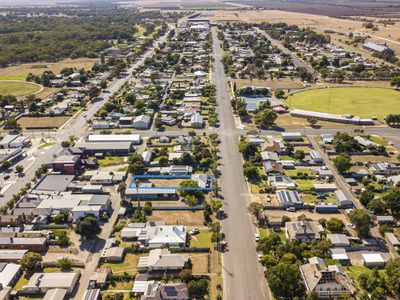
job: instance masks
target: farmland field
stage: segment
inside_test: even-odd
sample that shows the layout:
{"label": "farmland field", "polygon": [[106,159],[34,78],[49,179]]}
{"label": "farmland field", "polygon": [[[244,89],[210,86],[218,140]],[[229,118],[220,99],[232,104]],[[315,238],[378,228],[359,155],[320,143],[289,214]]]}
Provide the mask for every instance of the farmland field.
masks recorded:
{"label": "farmland field", "polygon": [[41,86],[34,83],[31,83],[22,81],[14,80],[0,80],[0,94],[3,95],[13,95],[18,97],[25,96],[35,93],[39,92],[41,90]]}
{"label": "farmland field", "polygon": [[23,117],[19,119],[18,120],[18,124],[23,128],[58,128],[62,126],[70,117],[68,116],[59,116],[55,117]]}
{"label": "farmland field", "polygon": [[4,68],[0,68],[0,80],[4,76],[15,76],[19,77],[18,79],[25,78],[28,73],[31,73],[37,75],[41,75],[45,71],[51,71],[55,74],[59,74],[63,68],[90,69],[98,59],[94,58],[81,58],[77,59],[70,59],[58,62],[46,63],[48,62],[38,63],[30,63],[11,66]]}
{"label": "farmland field", "polygon": [[338,114],[350,114],[365,118],[369,118],[375,116],[382,120],[388,113],[400,113],[400,92],[391,89],[375,88],[334,88],[313,90],[297,93],[288,98],[287,103],[290,108],[294,108],[308,110],[331,113]]}
{"label": "farmland field", "polygon": [[[248,11],[240,11],[240,14],[236,11],[223,10],[214,12],[211,20],[216,22],[235,21],[250,22],[257,23],[266,21],[272,23],[284,22],[290,25],[297,25],[300,27],[309,27],[319,33],[323,33],[327,30],[336,32],[330,35],[334,41],[349,50],[352,49],[343,42],[349,40],[345,33],[352,32],[356,34],[367,35],[371,36],[371,41],[379,43],[387,43],[387,45],[398,53],[400,53],[400,22],[396,22],[394,25],[386,26],[383,23],[373,22],[380,30],[376,31],[363,27],[363,21],[359,20],[330,17],[325,15],[318,9],[311,13],[299,12],[294,12],[279,10],[270,10]],[[371,54],[360,47],[356,51],[369,58]],[[329,13],[338,7],[329,6]]]}

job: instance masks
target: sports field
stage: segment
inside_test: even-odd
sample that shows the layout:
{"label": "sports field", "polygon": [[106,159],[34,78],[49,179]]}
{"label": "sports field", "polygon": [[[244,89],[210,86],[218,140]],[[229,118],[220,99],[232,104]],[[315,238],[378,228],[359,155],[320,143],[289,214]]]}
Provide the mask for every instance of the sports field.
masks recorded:
{"label": "sports field", "polygon": [[382,120],[387,115],[391,113],[400,113],[400,91],[396,91],[392,89],[376,88],[351,87],[349,88],[331,88],[305,91],[297,93],[287,99],[287,105],[291,108],[293,108],[338,114],[350,114],[361,117],[368,118],[375,116]]}
{"label": "sports field", "polygon": [[29,95],[40,91],[41,90],[41,86],[34,83],[24,82],[25,81],[11,80],[0,80],[0,95],[13,95],[18,97],[23,96]]}

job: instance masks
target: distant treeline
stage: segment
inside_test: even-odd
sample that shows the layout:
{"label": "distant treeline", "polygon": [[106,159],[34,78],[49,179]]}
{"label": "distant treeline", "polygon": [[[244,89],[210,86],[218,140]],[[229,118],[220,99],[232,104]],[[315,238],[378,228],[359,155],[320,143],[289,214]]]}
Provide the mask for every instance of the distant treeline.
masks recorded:
{"label": "distant treeline", "polygon": [[19,63],[29,63],[41,61],[57,61],[67,58],[90,57],[97,57],[99,52],[111,46],[111,41],[122,40],[129,42],[134,40],[134,35],[137,30],[136,24],[160,24],[164,17],[158,12],[140,12],[122,9],[109,9],[107,10],[84,10],[84,12],[69,10],[62,16],[38,16],[32,17],[11,15],[0,17],[0,67],[4,67],[10,64]]}

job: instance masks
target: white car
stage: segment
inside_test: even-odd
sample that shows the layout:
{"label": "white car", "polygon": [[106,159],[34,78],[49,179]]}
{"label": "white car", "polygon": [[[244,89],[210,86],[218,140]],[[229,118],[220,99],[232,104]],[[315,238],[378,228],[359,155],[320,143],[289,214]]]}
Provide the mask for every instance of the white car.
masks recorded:
{"label": "white car", "polygon": [[259,234],[255,233],[255,240],[257,243],[260,239],[260,238]]}
{"label": "white car", "polygon": [[259,253],[257,254],[258,260],[260,262],[263,255]]}

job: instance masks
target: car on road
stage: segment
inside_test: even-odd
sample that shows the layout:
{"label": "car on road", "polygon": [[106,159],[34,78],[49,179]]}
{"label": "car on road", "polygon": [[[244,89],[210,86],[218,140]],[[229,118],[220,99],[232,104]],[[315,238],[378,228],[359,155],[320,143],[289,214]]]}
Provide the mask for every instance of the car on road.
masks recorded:
{"label": "car on road", "polygon": [[260,237],[258,233],[255,233],[255,240],[257,243],[260,239]]}
{"label": "car on road", "polygon": [[346,225],[350,228],[354,229],[355,227],[355,225],[351,223],[349,223]]}
{"label": "car on road", "polygon": [[263,255],[260,253],[257,254],[258,260],[260,262]]}

